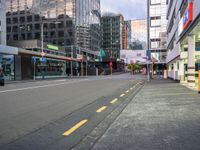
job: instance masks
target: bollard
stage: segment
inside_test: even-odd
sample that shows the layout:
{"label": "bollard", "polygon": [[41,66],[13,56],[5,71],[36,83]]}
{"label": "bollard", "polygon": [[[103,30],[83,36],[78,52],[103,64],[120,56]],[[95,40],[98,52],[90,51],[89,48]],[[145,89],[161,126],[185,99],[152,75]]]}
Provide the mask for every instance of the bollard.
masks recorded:
{"label": "bollard", "polygon": [[198,72],[198,92],[200,95],[200,69]]}

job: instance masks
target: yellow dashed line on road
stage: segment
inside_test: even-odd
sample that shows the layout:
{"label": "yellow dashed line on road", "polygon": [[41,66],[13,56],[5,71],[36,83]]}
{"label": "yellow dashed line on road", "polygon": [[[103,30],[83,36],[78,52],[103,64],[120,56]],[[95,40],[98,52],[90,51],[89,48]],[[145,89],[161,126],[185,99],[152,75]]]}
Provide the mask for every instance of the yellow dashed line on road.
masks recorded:
{"label": "yellow dashed line on road", "polygon": [[99,113],[103,111],[108,107],[106,106],[104,106],[100,108],[95,112]]}
{"label": "yellow dashed line on road", "polygon": [[119,100],[116,98],[114,99],[109,103],[113,104],[117,102]]}
{"label": "yellow dashed line on road", "polygon": [[120,97],[124,97],[125,95],[126,94],[121,94]]}
{"label": "yellow dashed line on road", "polygon": [[83,120],[81,121],[71,128],[65,132],[64,131],[63,136],[68,136],[78,129],[86,123],[89,121],[87,120]]}

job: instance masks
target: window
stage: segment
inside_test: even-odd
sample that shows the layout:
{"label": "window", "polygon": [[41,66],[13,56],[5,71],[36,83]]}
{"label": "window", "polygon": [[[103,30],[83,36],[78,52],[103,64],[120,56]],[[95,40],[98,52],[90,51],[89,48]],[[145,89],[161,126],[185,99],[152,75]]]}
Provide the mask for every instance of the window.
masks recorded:
{"label": "window", "polygon": [[161,0],[150,0],[150,4],[153,5],[157,5],[161,4]]}
{"label": "window", "polygon": [[151,43],[151,48],[158,48],[160,44],[160,39],[151,39],[150,42],[151,40],[150,45]]}
{"label": "window", "polygon": [[150,26],[153,27],[160,27],[161,25],[161,16],[154,16],[156,17],[151,17],[150,20]]}
{"label": "window", "polygon": [[28,22],[32,22],[32,16],[27,16],[27,20]]}

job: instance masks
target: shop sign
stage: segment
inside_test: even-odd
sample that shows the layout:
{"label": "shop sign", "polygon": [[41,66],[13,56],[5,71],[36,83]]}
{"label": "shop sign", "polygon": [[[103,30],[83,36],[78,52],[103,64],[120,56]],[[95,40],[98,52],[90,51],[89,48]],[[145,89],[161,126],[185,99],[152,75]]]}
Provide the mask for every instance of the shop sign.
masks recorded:
{"label": "shop sign", "polygon": [[200,55],[196,55],[195,58],[195,59],[200,60]]}
{"label": "shop sign", "polygon": [[51,44],[49,44],[48,43],[47,48],[51,50],[55,50],[58,51],[59,49],[59,47]]}
{"label": "shop sign", "polygon": [[178,36],[180,36],[183,31],[183,19],[182,17],[179,23],[178,30]]}
{"label": "shop sign", "polygon": [[193,19],[193,3],[191,2],[186,9],[183,15],[183,29],[185,30],[192,21]]}

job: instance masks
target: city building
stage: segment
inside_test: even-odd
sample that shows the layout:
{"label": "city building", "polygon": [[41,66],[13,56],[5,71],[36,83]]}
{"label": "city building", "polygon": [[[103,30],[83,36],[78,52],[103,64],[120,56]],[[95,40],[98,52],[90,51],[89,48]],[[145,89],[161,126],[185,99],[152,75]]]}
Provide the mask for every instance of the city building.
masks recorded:
{"label": "city building", "polygon": [[136,64],[134,63],[141,64],[146,64],[146,50],[133,50],[135,51],[131,50],[121,50],[120,53],[120,59],[124,60],[125,64]]}
{"label": "city building", "polygon": [[125,21],[124,23],[123,38],[123,49],[130,49],[131,41],[131,21]]}
{"label": "city building", "polygon": [[126,44],[127,43],[123,42],[126,37],[127,36],[123,34],[125,33],[124,30],[125,30],[124,25],[124,18],[121,14],[109,13],[105,13],[104,15],[103,13],[101,20],[102,38],[102,47],[105,51],[107,56],[111,58],[120,58],[120,50],[123,49],[123,45],[126,46]]}
{"label": "city building", "polygon": [[147,3],[147,11],[148,15],[147,16],[148,20],[147,24],[148,28],[147,37],[148,40],[147,49],[149,49],[151,53],[151,56],[154,58],[152,62],[153,66],[154,66],[152,71],[155,73],[163,73],[164,68],[165,70],[166,62],[167,49],[166,42],[166,31],[167,21],[166,17],[167,9],[167,0],[148,0]]}
{"label": "city building", "polygon": [[1,0],[0,3],[0,44],[5,45],[6,45],[6,15],[5,4],[5,0]]}
{"label": "city building", "polygon": [[167,44],[168,52],[167,57],[168,73],[168,77],[186,84],[190,87],[196,87],[198,83],[198,70],[200,70],[200,14],[200,0],[167,0],[168,5],[167,16],[168,21],[167,28]]}
{"label": "city building", "polygon": [[131,23],[131,43],[130,48],[133,50],[146,50],[147,48],[147,20],[145,19],[142,19],[138,20],[132,20]]}
{"label": "city building", "polygon": [[60,46],[72,46],[72,45],[94,51],[98,51],[100,47],[100,0],[84,0],[86,1],[78,0],[50,0],[38,2],[38,0],[6,0],[7,12],[7,38],[8,42],[15,40],[24,40],[41,39],[41,29],[42,23],[44,28],[44,42],[45,42]]}
{"label": "city building", "polygon": [[87,68],[89,62],[94,63],[95,57],[98,53],[100,46],[100,42],[101,38],[100,33],[100,0],[48,0],[44,1],[32,0],[7,0],[6,3],[7,41],[8,45],[13,47],[1,48],[6,50],[11,49],[16,53],[11,56],[13,57],[12,62],[16,67],[7,73],[9,77],[12,76],[12,79],[18,80],[25,79],[42,78],[46,77],[72,75],[87,75],[88,67]]}

